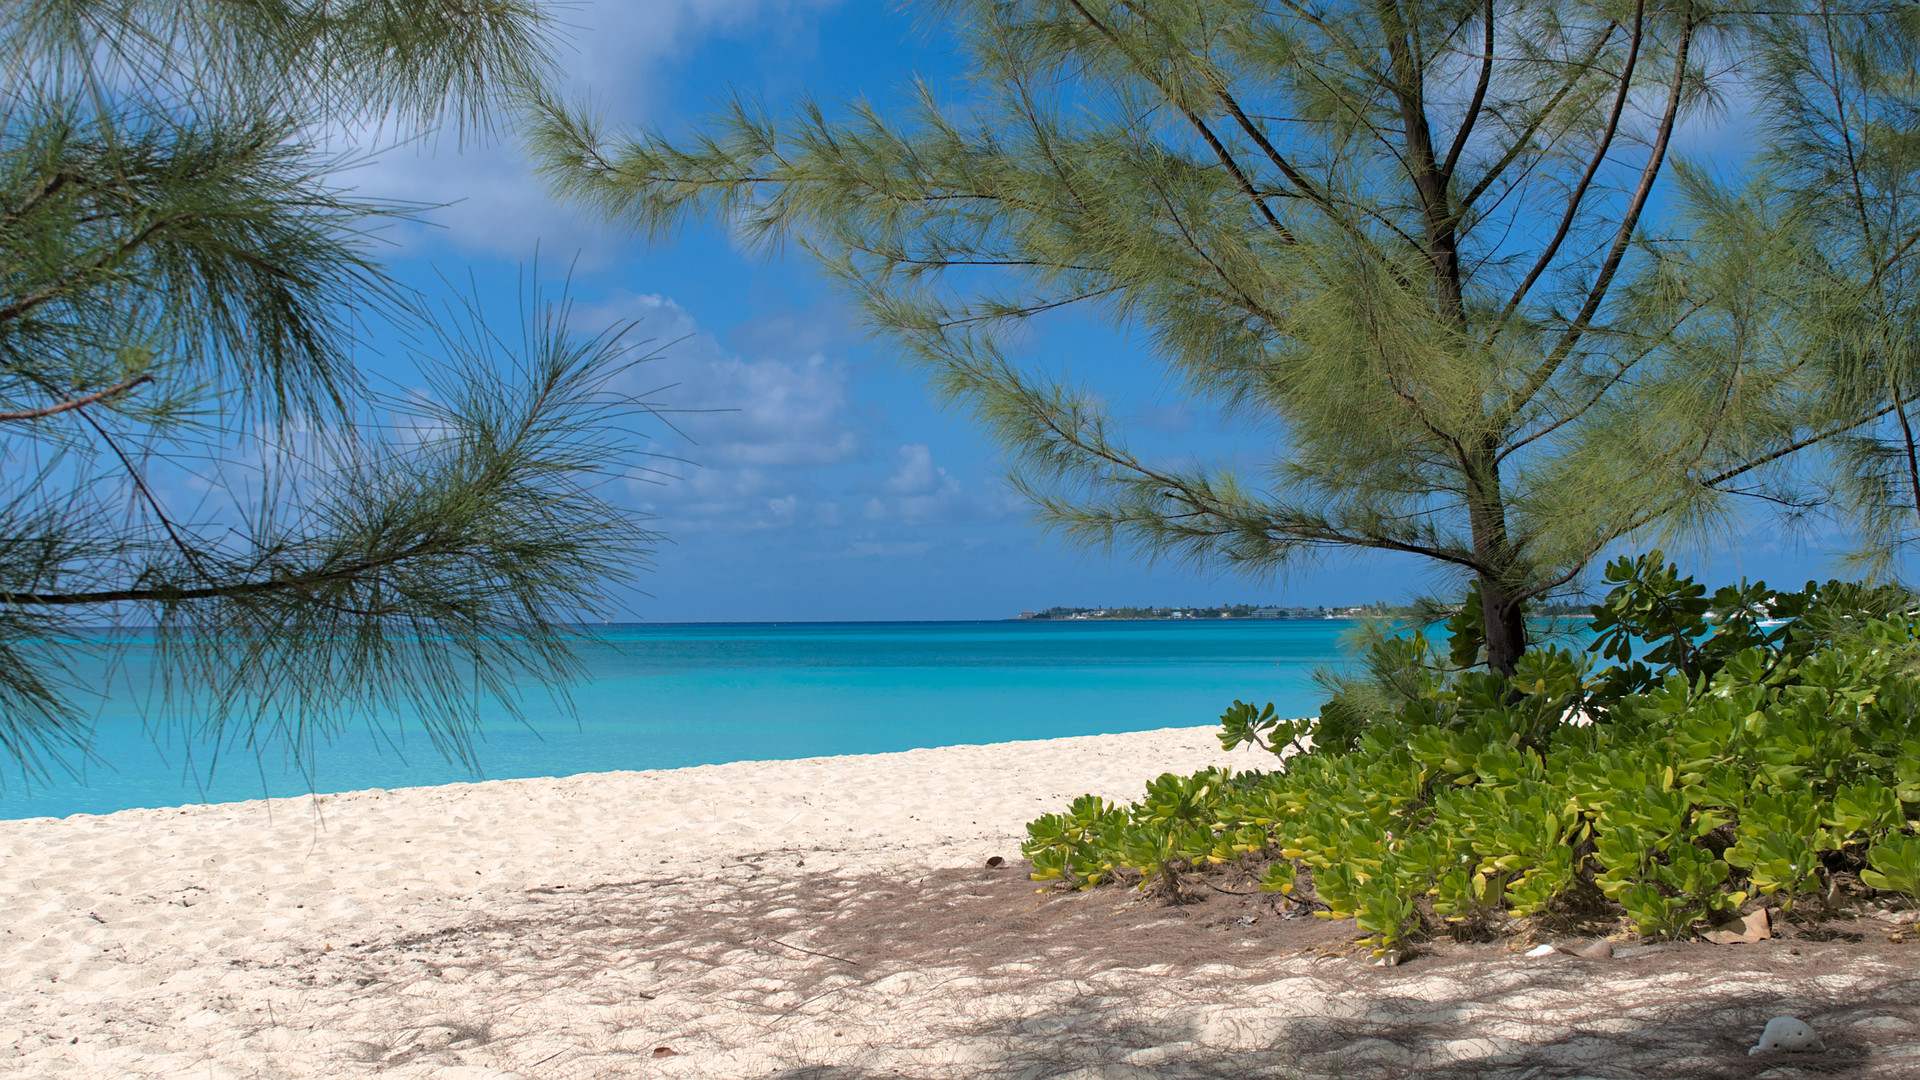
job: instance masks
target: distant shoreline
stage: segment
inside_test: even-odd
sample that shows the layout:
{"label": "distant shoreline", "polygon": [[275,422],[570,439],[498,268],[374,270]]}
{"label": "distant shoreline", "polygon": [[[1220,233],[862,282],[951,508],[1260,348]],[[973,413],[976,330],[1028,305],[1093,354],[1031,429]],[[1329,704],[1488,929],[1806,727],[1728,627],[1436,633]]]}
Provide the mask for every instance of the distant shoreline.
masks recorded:
{"label": "distant shoreline", "polygon": [[[1314,622],[1335,620],[1352,621],[1368,618],[1396,619],[1406,617],[1406,613],[1389,612],[1381,613],[1345,611],[1323,615],[1242,616],[1225,615],[1167,616],[1121,616],[1099,615],[1066,616],[1024,615],[996,620],[1002,622],[1054,623],[1079,622],[1149,622],[1210,623],[1237,622]],[[1570,619],[1589,620],[1595,618],[1590,612],[1529,616],[1529,622],[1556,619]]]}
{"label": "distant shoreline", "polygon": [[1320,616],[1089,616],[1077,618],[1071,617],[1037,617],[1018,616],[994,621],[1039,623],[1070,622],[1185,622],[1204,623],[1235,622],[1311,622],[1335,620],[1353,620],[1368,617],[1360,615],[1329,615]]}
{"label": "distant shoreline", "polygon": [[[1394,618],[1403,616],[1388,614],[1338,614],[1270,617],[1240,616],[1173,617],[1169,616],[1090,616],[1085,618],[1005,616],[974,618],[919,619],[724,620],[610,621],[566,624],[567,629],[582,631],[609,629],[661,629],[685,627],[920,626],[974,624],[1106,622],[1231,623],[1255,623],[1352,621],[1364,618]],[[75,627],[78,632],[97,635],[106,634],[150,635],[156,627],[123,624]],[[1529,617],[1534,621],[1553,619],[1591,620],[1592,614],[1557,614]]]}

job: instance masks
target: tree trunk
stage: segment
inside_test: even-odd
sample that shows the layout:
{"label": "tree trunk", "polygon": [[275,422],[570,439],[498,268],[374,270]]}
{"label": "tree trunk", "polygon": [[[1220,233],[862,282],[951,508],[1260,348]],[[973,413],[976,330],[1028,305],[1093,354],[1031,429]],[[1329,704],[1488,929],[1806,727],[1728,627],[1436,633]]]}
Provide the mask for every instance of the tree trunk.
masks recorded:
{"label": "tree trunk", "polygon": [[1501,674],[1510,676],[1528,644],[1521,600],[1516,597],[1518,559],[1509,538],[1505,520],[1504,492],[1500,481],[1496,446],[1486,439],[1461,461],[1465,482],[1468,516],[1478,573],[1488,668]]}
{"label": "tree trunk", "polygon": [[[1410,34],[1395,0],[1378,0],[1377,8],[1390,56],[1392,87],[1398,97],[1406,146],[1405,164],[1419,200],[1425,228],[1425,252],[1433,277],[1436,314],[1443,326],[1464,340],[1469,334],[1461,275],[1457,216],[1448,192],[1449,180],[1434,150],[1424,91],[1429,63]],[[1492,436],[1483,436],[1460,456],[1483,610],[1487,665],[1491,670],[1510,676],[1527,645],[1521,602],[1512,595],[1516,557],[1507,534],[1503,494],[1498,473],[1498,444]]]}
{"label": "tree trunk", "polygon": [[1482,572],[1479,578],[1488,666],[1491,670],[1510,676],[1514,673],[1516,663],[1527,647],[1526,626],[1522,604],[1510,596],[1505,585],[1492,576]]}

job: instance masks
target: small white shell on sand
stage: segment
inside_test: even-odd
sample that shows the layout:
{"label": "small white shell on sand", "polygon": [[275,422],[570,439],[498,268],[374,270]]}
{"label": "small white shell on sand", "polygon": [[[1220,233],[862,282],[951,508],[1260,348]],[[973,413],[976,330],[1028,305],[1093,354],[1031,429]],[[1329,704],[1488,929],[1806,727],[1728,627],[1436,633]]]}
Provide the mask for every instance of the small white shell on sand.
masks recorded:
{"label": "small white shell on sand", "polygon": [[1758,1044],[1749,1050],[1749,1056],[1767,1052],[1819,1052],[1825,1050],[1824,1044],[1814,1030],[1806,1023],[1796,1018],[1783,1016],[1769,1020],[1762,1033]]}
{"label": "small white shell on sand", "polygon": [[1547,956],[1555,954],[1558,950],[1552,945],[1548,944],[1543,944],[1528,951],[1525,955],[1530,958],[1535,958]]}

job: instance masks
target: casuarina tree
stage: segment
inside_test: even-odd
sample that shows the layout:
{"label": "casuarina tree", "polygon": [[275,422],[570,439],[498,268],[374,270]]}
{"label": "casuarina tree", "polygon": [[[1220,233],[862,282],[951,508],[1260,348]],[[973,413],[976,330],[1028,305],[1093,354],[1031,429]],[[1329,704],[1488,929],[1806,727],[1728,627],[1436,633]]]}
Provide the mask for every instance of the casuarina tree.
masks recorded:
{"label": "casuarina tree", "polygon": [[[1822,336],[1844,321],[1850,341],[1898,335],[1884,311],[1861,300],[1869,276],[1854,250],[1831,249],[1818,301],[1803,294],[1814,233],[1779,228],[1785,171],[1746,175],[1738,146],[1859,135],[1868,120],[1850,105],[1815,116],[1793,102],[1814,87],[1784,64],[1791,37],[1824,18],[1886,72],[1912,70],[1897,46],[1920,30],[1913,5],[1733,12],[1691,0],[1168,0],[960,0],[940,7],[966,49],[972,80],[948,101],[918,86],[898,106],[770,107],[739,99],[690,133],[613,132],[586,111],[547,100],[537,134],[541,160],[557,191],[655,240],[702,218],[761,244],[798,243],[856,298],[881,337],[991,433],[1042,522],[1074,540],[1257,573],[1281,572],[1335,550],[1366,549],[1422,557],[1475,583],[1486,665],[1507,673],[1527,646],[1526,603],[1576,581],[1597,555],[1627,538],[1705,537],[1739,519],[1745,500],[1801,514],[1843,492],[1821,461],[1889,462],[1914,384]],[[1072,308],[1139,334],[1183,387],[1269,441],[1260,459],[1175,464],[1135,449],[1097,384],[1066,384],[1019,345],[1021,324]],[[1841,70],[1884,122],[1913,87],[1890,74],[1870,85]],[[1914,223],[1873,207],[1886,231],[1911,238]],[[1855,170],[1890,141],[1862,140]]]}
{"label": "casuarina tree", "polygon": [[1920,453],[1910,399],[1920,382],[1920,80],[1920,6],[1905,4],[1896,14],[1860,16],[1828,4],[1756,21],[1751,77],[1767,139],[1755,162],[1754,183],[1731,196],[1703,202],[1702,220],[1729,235],[1767,236],[1778,253],[1777,306],[1826,377],[1842,414],[1853,410],[1883,420],[1836,439],[1827,492],[1859,533],[1853,560],[1867,572],[1887,574],[1920,535]]}
{"label": "casuarina tree", "polygon": [[[345,723],[415,714],[444,751],[464,755],[480,698],[514,701],[525,686],[560,686],[576,669],[568,626],[597,608],[605,586],[645,564],[651,534],[600,487],[634,462],[623,426],[641,405],[617,393],[636,357],[619,333],[582,337],[567,331],[565,305],[526,295],[523,325],[511,335],[490,330],[472,301],[434,312],[374,259],[373,232],[413,211],[357,198],[335,181],[347,147],[374,130],[480,138],[501,106],[536,91],[551,61],[550,15],[532,0],[325,2],[310,0],[21,0],[0,16],[0,460],[0,750],[30,777],[86,756],[88,706],[110,677],[118,694],[133,687],[196,748],[280,746],[301,757]],[[391,392],[362,374],[354,358],[376,333],[391,352],[413,351],[418,375]]]}

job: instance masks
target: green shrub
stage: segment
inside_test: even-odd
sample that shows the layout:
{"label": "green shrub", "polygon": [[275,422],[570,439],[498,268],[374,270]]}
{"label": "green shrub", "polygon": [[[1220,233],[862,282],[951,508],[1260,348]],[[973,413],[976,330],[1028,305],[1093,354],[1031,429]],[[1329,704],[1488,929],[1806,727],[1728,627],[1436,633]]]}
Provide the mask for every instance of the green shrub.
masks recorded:
{"label": "green shrub", "polygon": [[1221,718],[1223,746],[1249,745],[1276,754],[1272,771],[1161,776],[1128,808],[1086,797],[1029,825],[1034,877],[1081,889],[1120,879],[1177,893],[1182,874],[1235,860],[1265,861],[1260,887],[1360,925],[1379,954],[1443,926],[1474,933],[1518,920],[1609,910],[1649,937],[1682,935],[1757,901],[1791,911],[1797,898],[1835,895],[1835,874],[1858,866],[1861,889],[1920,895],[1920,841],[1910,823],[1920,812],[1920,628],[1909,592],[1833,582],[1785,594],[1745,583],[1709,594],[1653,553],[1607,567],[1612,592],[1593,608],[1595,640],[1585,653],[1542,647],[1527,653],[1511,679],[1463,666],[1480,648],[1471,617],[1455,617],[1443,655],[1418,628],[1374,642],[1364,663],[1368,678],[1343,684],[1316,723],[1236,700]]}
{"label": "green shrub", "polygon": [[1872,868],[1862,872],[1861,876],[1865,883],[1877,889],[1913,895],[1920,894],[1920,839],[1910,834],[1890,834],[1872,847],[1868,855]]}

